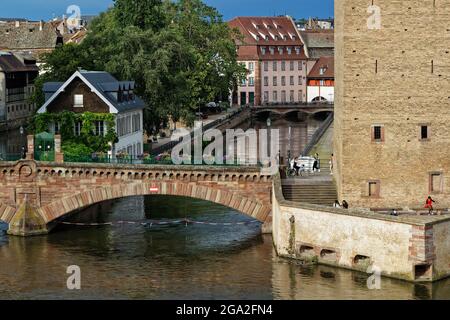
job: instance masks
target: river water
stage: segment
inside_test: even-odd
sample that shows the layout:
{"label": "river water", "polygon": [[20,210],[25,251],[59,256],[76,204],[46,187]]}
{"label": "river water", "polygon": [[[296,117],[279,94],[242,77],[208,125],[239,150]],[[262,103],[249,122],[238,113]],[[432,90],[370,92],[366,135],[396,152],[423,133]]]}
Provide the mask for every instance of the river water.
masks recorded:
{"label": "river water", "polygon": [[[63,226],[46,236],[25,239],[5,236],[0,236],[0,298],[7,299],[228,299],[450,299],[450,281],[446,280],[433,285],[416,285],[401,281],[383,278],[380,290],[369,290],[367,286],[368,275],[324,266],[302,266],[299,262],[278,258],[273,249],[271,236],[260,235],[258,222],[245,225],[172,225],[166,226],[118,225],[99,227],[83,227]],[[187,217],[195,221],[234,223],[252,221],[232,209],[203,201],[179,197],[157,196],[120,199],[99,209],[100,213],[84,212],[73,215],[69,220],[78,222],[133,221],[142,221],[146,219],[178,219]],[[76,265],[81,268],[81,290],[70,291],[66,288],[67,266]]]}
{"label": "river water", "polygon": [[[367,281],[369,275],[325,266],[306,266],[298,262],[277,257],[273,248],[271,236],[260,234],[260,224],[229,208],[200,200],[178,197],[156,196],[121,198],[70,216],[66,221],[79,222],[106,222],[184,219],[188,218],[195,221],[219,223],[218,225],[196,224],[190,225],[178,224],[163,226],[145,226],[138,224],[115,224],[101,227],[75,226],[59,226],[49,235],[24,239],[7,236],[4,231],[8,226],[0,224],[0,275],[0,299],[450,299],[450,279],[433,284],[414,284],[382,277],[380,289],[368,290]],[[288,148],[295,154],[300,152],[321,121],[309,119],[308,123],[279,120],[272,123],[272,128],[281,128],[281,140],[287,145],[289,130],[296,141]],[[68,290],[66,283],[68,277],[67,266],[78,265],[81,271],[81,290]],[[9,143],[11,139],[0,139],[0,148],[15,148]],[[264,127],[264,122],[250,124],[257,127]],[[243,123],[242,129],[251,125]]]}

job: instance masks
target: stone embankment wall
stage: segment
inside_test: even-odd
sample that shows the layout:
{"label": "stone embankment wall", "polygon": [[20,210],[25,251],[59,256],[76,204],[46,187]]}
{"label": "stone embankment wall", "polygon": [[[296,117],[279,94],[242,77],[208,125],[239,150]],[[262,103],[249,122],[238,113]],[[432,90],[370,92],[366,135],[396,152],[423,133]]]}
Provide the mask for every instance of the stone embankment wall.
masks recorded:
{"label": "stone embankment wall", "polygon": [[382,275],[412,281],[433,281],[450,276],[450,216],[432,217],[406,216],[394,217],[368,211],[337,209],[287,201],[283,197],[280,178],[275,176],[272,199],[273,239],[276,250],[280,256],[303,260],[368,272],[369,267],[380,270]]}

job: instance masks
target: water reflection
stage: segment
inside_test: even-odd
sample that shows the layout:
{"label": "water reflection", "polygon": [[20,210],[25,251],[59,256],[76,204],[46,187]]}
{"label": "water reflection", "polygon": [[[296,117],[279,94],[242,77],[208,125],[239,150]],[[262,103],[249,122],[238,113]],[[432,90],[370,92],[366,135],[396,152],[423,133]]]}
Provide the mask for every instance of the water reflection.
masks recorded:
{"label": "water reflection", "polygon": [[[381,284],[381,290],[368,290],[366,284],[368,275],[324,266],[304,265],[298,261],[283,259],[276,256],[270,236],[261,236],[258,225],[213,226],[200,225],[147,228],[135,224],[109,227],[64,227],[47,236],[24,239],[0,235],[0,298],[13,299],[52,298],[109,299],[119,298],[132,299],[342,299],[450,299],[449,280],[442,281],[434,285],[424,284],[417,285],[401,281],[383,278]],[[69,218],[73,221],[106,221],[179,218],[187,217],[201,221],[230,222],[249,221],[247,217],[231,209],[203,201],[178,197],[152,196],[121,199],[109,204],[104,204],[96,210],[84,211]],[[73,264],[81,266],[82,275],[82,291],[70,291],[66,289],[66,267]]]}

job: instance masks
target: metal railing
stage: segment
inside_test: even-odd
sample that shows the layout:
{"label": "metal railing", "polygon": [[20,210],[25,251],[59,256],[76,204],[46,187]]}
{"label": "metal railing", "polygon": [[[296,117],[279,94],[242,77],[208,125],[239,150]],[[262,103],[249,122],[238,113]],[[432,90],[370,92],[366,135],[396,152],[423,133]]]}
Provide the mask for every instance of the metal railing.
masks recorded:
{"label": "metal railing", "polygon": [[334,105],[334,101],[327,101],[323,102],[272,102],[265,102],[260,105],[261,106],[256,106],[250,107],[255,109],[262,108],[287,108],[300,107],[298,108],[305,107],[333,107]]}
{"label": "metal railing", "polygon": [[330,126],[334,119],[334,112],[331,112],[323,123],[315,132],[311,138],[309,142],[305,147],[302,153],[304,155],[308,155],[314,147],[319,141]]}
{"label": "metal railing", "polygon": [[0,153],[0,161],[16,161],[22,159],[22,155],[20,154],[1,153]]}
{"label": "metal railing", "polygon": [[[132,164],[155,165],[178,165],[180,164],[175,164],[169,156],[160,157],[158,156],[145,156],[147,157],[139,156],[95,156],[72,156],[64,155],[64,162],[69,163],[90,163],[113,164],[127,164],[134,165]],[[254,166],[254,164],[238,164],[236,158],[235,163],[231,164],[227,164],[225,158],[222,164],[215,164],[217,163],[210,164],[203,160],[202,164],[196,163],[195,163],[194,159],[192,159],[185,161],[180,165],[195,165],[218,166]],[[261,166],[261,164],[257,164],[257,166]]]}

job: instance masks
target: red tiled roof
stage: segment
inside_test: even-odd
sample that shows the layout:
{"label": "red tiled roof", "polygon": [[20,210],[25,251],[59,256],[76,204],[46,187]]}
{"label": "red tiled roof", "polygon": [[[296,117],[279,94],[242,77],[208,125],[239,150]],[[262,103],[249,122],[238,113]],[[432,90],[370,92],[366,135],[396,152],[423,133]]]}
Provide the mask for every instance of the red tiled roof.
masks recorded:
{"label": "red tiled roof", "polygon": [[[308,75],[308,78],[330,79],[334,79],[334,57],[321,57],[316,63]],[[325,68],[323,74],[319,73],[321,68]]]}
{"label": "red tiled roof", "polygon": [[281,45],[289,45],[293,46],[298,45],[303,45],[298,33],[295,25],[291,19],[287,17],[237,17],[229,21],[229,26],[233,28],[238,28],[244,37],[244,43],[246,44],[274,46]]}
{"label": "red tiled roof", "polygon": [[[298,33],[295,25],[291,18],[287,17],[237,17],[228,22],[230,28],[237,28],[240,32],[243,38],[235,40],[239,48],[239,58],[244,60],[248,59],[275,60],[292,60],[307,59],[304,50],[304,45]],[[266,53],[262,55],[262,47],[265,47]],[[269,53],[271,46],[274,50],[274,54]],[[296,48],[300,48],[300,53],[297,54]],[[288,47],[290,48],[292,54],[288,54]],[[283,53],[280,53],[279,48],[282,48]]]}

